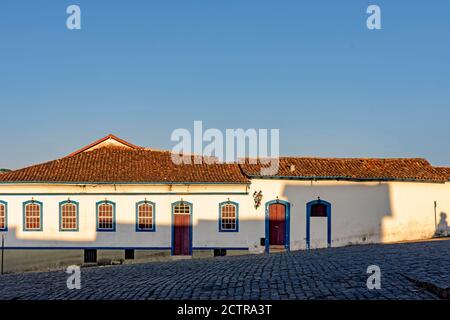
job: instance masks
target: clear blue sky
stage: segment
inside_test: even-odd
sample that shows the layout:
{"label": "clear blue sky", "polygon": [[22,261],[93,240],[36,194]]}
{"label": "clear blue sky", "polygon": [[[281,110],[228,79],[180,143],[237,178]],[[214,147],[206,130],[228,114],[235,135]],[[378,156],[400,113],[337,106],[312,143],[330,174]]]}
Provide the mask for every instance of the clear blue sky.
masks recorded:
{"label": "clear blue sky", "polygon": [[[450,1],[320,1],[204,0],[156,1],[43,1],[2,0],[0,4],[0,167],[16,168],[61,157],[109,133],[113,133],[135,144],[158,148],[172,148],[170,133],[177,128],[192,128],[194,120],[203,120],[205,127],[224,128],[280,128],[281,154],[289,155],[347,157],[425,157],[436,165],[450,165]],[[382,10],[382,31],[369,31],[366,27],[366,9],[369,4],[378,4]],[[66,30],[66,7],[71,4],[79,4],[82,11],[82,31]]]}

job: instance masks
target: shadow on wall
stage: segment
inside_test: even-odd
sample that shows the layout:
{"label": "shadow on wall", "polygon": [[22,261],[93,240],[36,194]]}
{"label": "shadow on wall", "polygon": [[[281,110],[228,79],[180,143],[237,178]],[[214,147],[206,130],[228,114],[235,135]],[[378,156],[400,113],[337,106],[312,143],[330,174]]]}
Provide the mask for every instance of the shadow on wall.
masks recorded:
{"label": "shadow on wall", "polygon": [[[396,231],[401,232],[397,220],[392,219],[392,203],[390,186],[386,183],[348,184],[344,182],[338,185],[334,182],[319,181],[301,185],[295,182],[287,182],[279,196],[284,198],[291,204],[290,217],[290,250],[306,249],[306,204],[319,198],[331,204],[331,246],[340,246],[354,244],[374,243],[392,240],[384,238],[388,232]],[[156,232],[136,232],[134,224],[117,223],[115,232],[96,232],[95,225],[84,232],[62,232],[58,230],[59,226],[47,225],[44,215],[44,232],[25,232],[11,228],[7,233],[5,244],[7,248],[28,247],[60,248],[64,250],[70,248],[138,248],[160,250],[171,249],[172,229],[170,224],[159,224],[156,217]],[[239,232],[219,232],[218,212],[214,212],[209,220],[198,220],[193,231],[193,249],[234,248],[248,248],[254,251],[263,252],[260,240],[265,237],[265,223],[264,216],[251,220],[239,219]],[[327,217],[310,217],[310,248],[327,247]],[[449,231],[446,213],[442,212],[437,230]],[[194,208],[193,214],[202,209],[200,205]],[[271,200],[266,195],[263,204]],[[434,219],[431,223],[434,229]]]}
{"label": "shadow on wall", "polygon": [[[83,263],[83,249],[99,249],[98,260],[106,259],[115,260],[124,259],[125,249],[136,249],[136,259],[144,259],[148,261],[170,256],[172,247],[172,226],[165,224],[156,224],[156,231],[136,231],[136,224],[116,223],[116,232],[98,232],[89,230],[89,235],[85,237],[79,232],[55,231],[51,234],[58,239],[48,240],[41,240],[45,235],[46,227],[44,218],[44,231],[28,231],[24,239],[23,231],[15,228],[9,228],[5,238],[5,247],[4,264],[6,272],[12,272],[30,270],[46,270],[50,268]],[[227,255],[246,253],[250,250],[263,252],[263,248],[259,243],[259,237],[264,237],[264,221],[239,219],[239,232],[219,232],[218,216],[216,220],[199,219],[192,233],[193,241],[192,246],[194,257],[212,257],[215,249],[227,249]],[[257,223],[261,223],[261,234],[256,232],[254,238],[251,231]]]}
{"label": "shadow on wall", "polygon": [[[420,209],[413,206],[400,197],[394,197],[397,193],[395,186],[385,183],[364,183],[356,184],[341,182],[338,186],[335,182],[319,181],[306,185],[300,185],[293,183],[286,183],[282,195],[287,198],[290,203],[294,205],[291,223],[291,228],[297,226],[302,237],[300,241],[306,243],[306,204],[311,201],[321,199],[331,204],[331,246],[341,246],[354,244],[375,243],[382,243],[411,240],[430,239],[437,230],[447,236],[449,231],[446,212],[441,212],[439,226],[435,226],[432,211],[432,201],[428,208],[424,202],[420,203]],[[327,241],[327,217],[310,217],[310,238],[311,248],[319,248],[326,247]],[[303,248],[302,243],[293,243],[292,248]],[[297,221],[293,220],[297,217]]]}
{"label": "shadow on wall", "polygon": [[97,231],[95,223],[86,230],[68,231],[60,231],[58,225],[54,226],[50,226],[45,220],[44,215],[43,227],[43,231],[23,231],[21,228],[9,227],[7,232],[2,232],[5,236],[5,249],[36,248],[58,248],[62,249],[81,248],[105,248],[109,247],[114,248],[127,248],[132,246],[127,244],[134,244],[138,243],[140,247],[145,247],[149,244],[144,242],[146,239],[156,243],[153,239],[156,239],[155,235],[158,234],[158,239],[163,239],[159,243],[165,242],[167,234],[170,243],[171,227],[162,225],[156,226],[156,231],[136,231],[136,225],[132,224],[116,223],[115,231]]}
{"label": "shadow on wall", "polygon": [[[171,249],[173,238],[173,228],[171,224],[156,222],[156,231],[136,231],[136,224],[116,223],[115,231],[96,231],[95,225],[84,232],[80,231],[58,231],[58,226],[54,227],[47,226],[44,217],[43,231],[23,231],[13,227],[8,229],[6,233],[0,233],[5,235],[5,249],[31,248],[62,249],[80,249],[89,248],[122,249],[128,248],[156,250]],[[259,239],[264,236],[264,220],[238,218],[238,231],[228,231],[220,232],[218,213],[217,217],[209,219],[199,219],[193,222],[192,237],[192,248],[197,249],[233,248],[241,249],[263,250]],[[195,210],[193,216],[195,220]]]}
{"label": "shadow on wall", "polygon": [[[383,219],[391,215],[391,203],[389,186],[385,184],[339,185],[322,181],[306,185],[286,184],[282,195],[291,203],[291,228],[294,232],[291,237],[292,249],[304,248],[307,241],[306,236],[307,221],[306,208],[308,202],[320,199],[329,202],[331,206],[331,246],[341,246],[354,244],[373,243],[381,242],[383,233],[382,226]],[[327,217],[310,217],[310,249],[327,247]]]}
{"label": "shadow on wall", "polygon": [[450,234],[450,232],[447,220],[447,215],[445,212],[441,212],[440,215],[440,219],[436,229],[436,235],[439,236],[449,236]]}

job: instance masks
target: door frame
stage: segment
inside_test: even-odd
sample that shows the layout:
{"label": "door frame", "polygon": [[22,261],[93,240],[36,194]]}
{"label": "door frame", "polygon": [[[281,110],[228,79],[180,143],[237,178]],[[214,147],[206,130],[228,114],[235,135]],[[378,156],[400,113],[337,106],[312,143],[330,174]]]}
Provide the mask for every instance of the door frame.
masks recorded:
{"label": "door frame", "polygon": [[193,204],[187,201],[182,200],[184,201],[179,201],[172,203],[171,208],[171,220],[172,218],[171,225],[171,254],[173,257],[175,246],[174,248],[175,240],[175,233],[174,218],[175,212],[174,214],[174,209],[176,205],[181,203],[189,205],[190,209],[190,215],[189,236],[189,255],[192,255],[193,241]]}
{"label": "door frame", "polygon": [[270,230],[269,217],[270,217],[269,213],[270,205],[275,204],[281,204],[285,206],[285,236],[284,234],[285,242],[285,248],[288,252],[290,249],[290,209],[291,205],[288,201],[276,199],[266,202],[265,207],[265,252],[269,255],[270,241]]}
{"label": "door frame", "polygon": [[309,251],[310,247],[310,225],[311,213],[311,209],[314,204],[322,204],[326,206],[327,222],[327,247],[330,248],[331,246],[331,203],[321,199],[311,201],[306,204],[307,213],[306,216],[306,247]]}

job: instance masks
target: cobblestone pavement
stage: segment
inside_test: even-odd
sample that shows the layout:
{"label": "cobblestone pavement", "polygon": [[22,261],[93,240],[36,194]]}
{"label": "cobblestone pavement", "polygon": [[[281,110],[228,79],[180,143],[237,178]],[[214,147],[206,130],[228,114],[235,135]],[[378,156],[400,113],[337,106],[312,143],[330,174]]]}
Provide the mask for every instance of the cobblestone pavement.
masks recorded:
{"label": "cobblestone pavement", "polygon": [[[266,255],[252,255],[185,260],[103,267],[82,268],[81,275],[82,289],[78,290],[68,290],[66,286],[67,275],[64,271],[7,275],[0,276],[0,299],[439,299],[437,295],[414,284],[411,279],[421,282],[432,283],[443,288],[450,286],[450,240],[384,245],[369,245],[295,252]],[[366,286],[367,277],[366,270],[369,265],[378,265],[381,269],[381,290],[368,290]]]}

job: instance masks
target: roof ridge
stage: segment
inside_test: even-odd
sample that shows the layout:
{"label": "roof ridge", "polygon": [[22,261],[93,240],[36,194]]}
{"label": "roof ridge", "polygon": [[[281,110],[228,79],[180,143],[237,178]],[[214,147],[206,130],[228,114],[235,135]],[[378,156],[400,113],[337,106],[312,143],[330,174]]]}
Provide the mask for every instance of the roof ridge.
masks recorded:
{"label": "roof ridge", "polygon": [[421,157],[328,157],[308,156],[281,156],[278,158],[289,159],[289,158],[296,159],[315,159],[334,160],[424,160],[428,162],[427,158]]}
{"label": "roof ridge", "polygon": [[127,147],[134,149],[139,149],[144,148],[133,144],[120,138],[112,134],[108,134],[108,135],[89,144],[73,152],[66,156],[68,157],[73,156],[86,151],[93,148],[98,145],[110,139],[114,140],[122,144]]}
{"label": "roof ridge", "polygon": [[[324,157],[302,156],[279,156],[278,158],[280,160],[314,160],[337,161],[406,161],[404,160],[413,161],[421,161],[426,163],[427,165],[432,166],[430,162],[425,158],[421,157],[409,158],[369,158],[347,157],[348,158],[342,157]],[[244,158],[239,158],[245,162],[251,160],[258,161],[262,159],[267,160],[273,159],[277,159],[277,158],[273,157],[269,157],[251,158],[248,157]]]}

